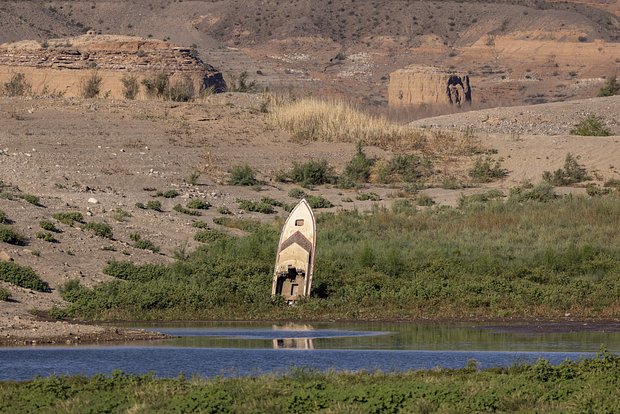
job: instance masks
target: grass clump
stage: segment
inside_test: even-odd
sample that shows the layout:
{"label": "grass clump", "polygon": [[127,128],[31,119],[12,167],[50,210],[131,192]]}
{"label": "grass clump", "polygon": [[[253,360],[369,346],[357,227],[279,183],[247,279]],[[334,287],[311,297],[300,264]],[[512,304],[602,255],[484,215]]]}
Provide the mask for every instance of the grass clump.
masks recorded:
{"label": "grass clump", "polygon": [[256,212],[266,214],[272,214],[276,212],[272,205],[263,201],[258,201],[238,199],[237,202],[240,209],[245,211],[252,212]]}
{"label": "grass clump", "polygon": [[490,157],[478,157],[471,169],[468,171],[468,175],[476,182],[481,183],[485,183],[506,177],[508,174],[507,170],[503,169],[501,166],[500,160],[494,160]]}
{"label": "grass clump", "polygon": [[51,290],[48,284],[37,275],[32,268],[19,265],[13,262],[0,262],[0,280],[11,283],[17,286],[43,292],[50,292]]}
{"label": "grass clump", "polygon": [[82,93],[82,97],[89,99],[98,97],[100,93],[102,80],[103,80],[101,76],[95,71],[91,75],[86,78],[82,80],[81,85]]}
{"label": "grass clump", "polygon": [[411,154],[398,154],[379,167],[378,176],[381,183],[387,184],[395,182],[402,182],[411,183],[418,182],[428,177],[432,174],[432,163],[427,158]]}
{"label": "grass clump", "polygon": [[231,215],[233,214],[231,210],[226,206],[222,206],[218,208],[217,211],[220,214],[227,215]]}
{"label": "grass clump", "polygon": [[191,200],[186,204],[187,209],[188,208],[193,209],[197,209],[206,210],[210,208],[211,204],[205,200],[197,199],[196,198]]}
{"label": "grass clump", "polygon": [[167,93],[167,98],[175,102],[187,102],[192,101],[195,97],[195,91],[193,81],[188,77],[186,76],[178,80],[169,86]]}
{"label": "grass clump", "polygon": [[543,174],[543,180],[555,186],[564,186],[579,183],[591,179],[588,175],[584,166],[578,163],[578,158],[569,153],[566,157],[563,168],[558,169],[552,173],[546,170]]}
{"label": "grass clump", "polygon": [[8,301],[11,299],[11,295],[9,291],[5,289],[0,287],[0,301]]}
{"label": "grass clump", "polygon": [[356,200],[361,201],[380,201],[381,199],[379,195],[373,192],[368,192],[366,193],[360,193],[356,196]]}
{"label": "grass clump", "polygon": [[611,136],[611,131],[604,126],[602,119],[598,117],[593,115],[589,115],[584,118],[577,124],[571,129],[570,133],[574,135],[585,136]]}
{"label": "grass clump", "polygon": [[93,222],[85,223],[84,229],[93,232],[97,236],[105,238],[112,239],[113,237],[113,231],[111,226],[106,223]]}
{"label": "grass clump", "polygon": [[424,194],[420,194],[416,199],[416,205],[424,207],[430,207],[434,205],[435,203],[433,199],[429,196]]}
{"label": "grass clump", "polygon": [[129,218],[133,216],[130,212],[126,211],[121,208],[117,208],[112,212],[111,216],[112,214],[113,219],[119,222],[124,222]]}
{"label": "grass clump", "polygon": [[136,233],[132,233],[129,237],[134,242],[133,247],[144,250],[149,250],[155,253],[159,253],[160,248],[158,247],[149,240],[142,238],[140,234]]}
{"label": "grass clump", "polygon": [[199,211],[183,207],[181,204],[176,204],[173,208],[173,210],[183,214],[191,215],[192,216],[200,216],[202,213]]}
{"label": "grass clump", "polygon": [[288,196],[293,198],[300,199],[301,199],[307,196],[307,194],[304,190],[297,188],[293,188],[288,192]]}
{"label": "grass clump", "polygon": [[58,240],[54,238],[53,234],[49,232],[37,232],[35,236],[38,240],[39,239],[52,243],[56,243],[59,241]]}
{"label": "grass clump", "polygon": [[607,195],[611,194],[612,190],[609,188],[601,187],[593,183],[586,185],[586,193],[591,197],[598,197]]}
{"label": "grass clump", "polygon": [[253,186],[259,184],[259,182],[256,178],[256,172],[247,164],[234,166],[229,172],[230,176],[228,182],[229,185],[240,186]]}
{"label": "grass clump", "polygon": [[300,163],[294,162],[291,171],[287,174],[287,178],[305,187],[310,187],[315,185],[330,184],[335,183],[337,179],[333,169],[326,160],[322,159],[323,160],[311,160],[305,163]]}
{"label": "grass clump", "polygon": [[31,84],[27,81],[24,73],[18,72],[13,74],[8,82],[4,83],[3,88],[6,95],[10,97],[23,96],[30,94],[32,90]]}
{"label": "grass clump", "polygon": [[83,215],[78,212],[60,212],[59,213],[55,213],[51,216],[60,222],[69,226],[72,226],[75,222],[82,223],[83,221]]}
{"label": "grass clump", "polygon": [[41,206],[39,197],[31,194],[23,194],[19,195],[19,197],[27,202],[36,206]]}
{"label": "grass clump", "polygon": [[467,208],[469,207],[487,203],[491,201],[501,200],[504,196],[503,192],[499,190],[490,190],[485,192],[474,194],[467,196],[461,195],[459,202],[459,208]]}
{"label": "grass clump", "polygon": [[204,243],[210,243],[231,238],[228,234],[222,231],[214,229],[206,229],[196,233],[194,236],[194,240]]}
{"label": "grass clump", "polygon": [[192,223],[192,227],[204,229],[210,228],[209,227],[208,223],[201,221],[196,221]]}
{"label": "grass clump", "polygon": [[550,202],[558,198],[554,191],[553,185],[547,182],[543,182],[535,186],[523,186],[510,188],[509,201],[519,203],[529,201],[544,203]]}
{"label": "grass clump", "polygon": [[44,230],[51,232],[55,232],[57,233],[61,231],[54,225],[54,223],[48,220],[43,220],[39,222],[40,227]]}
{"label": "grass clump", "polygon": [[0,242],[2,242],[14,245],[25,245],[26,239],[21,234],[15,231],[9,227],[2,225],[0,225]]}
{"label": "grass clump", "polygon": [[615,76],[611,76],[607,78],[605,85],[598,91],[597,97],[605,97],[612,96],[620,94],[620,84]]}
{"label": "grass clump", "polygon": [[140,203],[136,203],[136,207],[141,209],[145,209],[152,210],[160,212],[162,211],[162,205],[160,201],[156,200],[151,200],[146,203],[147,204]]}
{"label": "grass clump", "polygon": [[123,96],[127,99],[134,100],[139,92],[139,88],[140,86],[137,77],[133,75],[124,75],[121,79],[123,86]]}
{"label": "grass clump", "polygon": [[169,75],[164,72],[160,72],[148,78],[143,78],[142,83],[145,87],[146,92],[149,97],[164,98],[167,96],[169,85]]}
{"label": "grass clump", "polygon": [[327,199],[322,196],[316,195],[309,195],[305,198],[311,208],[315,209],[328,208],[334,207],[334,205]]}
{"label": "grass clump", "polygon": [[4,211],[0,210],[0,224],[10,224],[11,221],[10,220],[7,215]]}
{"label": "grass clump", "polygon": [[158,192],[157,191],[156,196],[160,197],[169,198],[175,198],[181,194],[176,190],[172,189],[171,190],[167,190],[162,192]]}

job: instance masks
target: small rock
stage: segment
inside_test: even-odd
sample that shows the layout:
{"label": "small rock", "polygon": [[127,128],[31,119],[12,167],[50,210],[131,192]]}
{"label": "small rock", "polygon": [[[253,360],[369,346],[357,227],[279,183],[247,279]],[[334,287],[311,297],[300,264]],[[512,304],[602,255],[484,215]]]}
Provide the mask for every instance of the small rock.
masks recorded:
{"label": "small rock", "polygon": [[98,204],[99,202],[96,198],[92,198],[92,197],[88,199],[88,203],[94,204]]}

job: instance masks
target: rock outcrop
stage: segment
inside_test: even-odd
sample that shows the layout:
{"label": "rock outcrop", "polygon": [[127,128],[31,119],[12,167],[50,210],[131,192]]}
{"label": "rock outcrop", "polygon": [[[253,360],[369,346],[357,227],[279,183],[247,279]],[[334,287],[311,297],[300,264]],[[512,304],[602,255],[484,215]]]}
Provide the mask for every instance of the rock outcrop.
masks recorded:
{"label": "rock outcrop", "polygon": [[[162,41],[137,37],[100,35],[84,35],[76,38],[54,39],[41,43],[33,41],[24,41],[0,45],[0,82],[5,83],[16,73],[23,73],[34,94],[47,92],[69,96],[77,96],[81,94],[81,87],[86,79],[96,71],[101,80],[101,93],[118,99],[123,96],[122,78],[128,75],[135,76],[138,81],[162,72],[169,76],[172,83],[177,79],[191,80],[195,92],[211,88],[216,92],[226,91],[226,85],[221,73],[211,66],[202,62],[193,49],[180,47]],[[142,91],[136,97],[143,97],[147,94]]]}
{"label": "rock outcrop", "polygon": [[472,102],[472,93],[468,74],[460,76],[451,71],[429,66],[410,66],[391,73],[388,89],[389,106],[396,107],[440,105],[448,105],[452,104],[459,105]]}

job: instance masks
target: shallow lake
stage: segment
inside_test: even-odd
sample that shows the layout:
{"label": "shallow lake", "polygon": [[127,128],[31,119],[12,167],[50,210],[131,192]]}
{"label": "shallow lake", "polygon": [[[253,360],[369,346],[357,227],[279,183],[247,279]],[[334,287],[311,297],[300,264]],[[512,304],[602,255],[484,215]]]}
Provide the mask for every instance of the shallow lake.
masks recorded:
{"label": "shallow lake", "polygon": [[0,348],[0,380],[23,380],[47,375],[109,373],[116,368],[132,374],[152,372],[161,377],[201,375],[207,377],[219,375],[257,375],[263,373],[283,373],[295,366],[323,370],[380,370],[385,371],[435,368],[462,368],[473,358],[483,368],[533,362],[542,357],[555,364],[565,360],[593,357],[604,345],[611,352],[620,352],[620,325],[556,324],[522,324],[500,325],[456,324],[368,323],[269,324],[265,323],[193,323],[159,324],[151,326],[143,324],[131,326],[167,333],[179,337],[168,340],[126,344],[87,346],[44,346],[13,348]]}

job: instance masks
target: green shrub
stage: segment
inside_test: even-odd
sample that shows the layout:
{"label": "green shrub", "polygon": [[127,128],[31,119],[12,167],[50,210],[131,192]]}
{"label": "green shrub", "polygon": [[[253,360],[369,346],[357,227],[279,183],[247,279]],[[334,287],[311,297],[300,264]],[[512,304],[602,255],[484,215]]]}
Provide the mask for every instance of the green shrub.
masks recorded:
{"label": "green shrub", "polygon": [[476,182],[483,183],[490,182],[494,180],[504,178],[509,173],[504,169],[502,168],[499,160],[494,161],[491,157],[479,157],[475,162],[472,168],[468,171],[468,175]]}
{"label": "green shrub", "polygon": [[297,188],[293,188],[288,192],[288,196],[293,198],[300,199],[301,199],[307,196],[307,194],[304,190]]}
{"label": "green shrub", "polygon": [[201,221],[196,221],[192,223],[192,227],[204,229],[210,228],[209,227],[208,223]]}
{"label": "green shrub", "polygon": [[230,75],[231,81],[229,86],[229,90],[233,92],[237,92],[248,93],[254,92],[256,89],[256,82],[254,81],[248,82],[249,73],[246,71],[242,71],[238,77],[234,75]]}
{"label": "green shrub", "polygon": [[82,93],[82,97],[89,99],[99,96],[102,82],[102,77],[95,71],[81,83]]}
{"label": "green shrub", "polygon": [[602,119],[598,117],[593,115],[589,115],[584,118],[577,124],[574,127],[570,132],[570,133],[574,135],[585,136],[610,136],[611,132],[604,125]]}
{"label": "green shrub", "polygon": [[553,172],[545,171],[543,174],[543,180],[555,186],[564,186],[581,182],[591,179],[587,174],[585,167],[577,162],[578,157],[573,157],[570,153],[565,157],[564,167]]}
{"label": "green shrub", "polygon": [[195,93],[194,86],[192,81],[189,77],[185,77],[177,81],[173,84],[169,86],[168,95],[167,93],[169,99],[176,102],[187,102],[192,101],[195,97]]}
{"label": "green shrub", "polygon": [[31,84],[27,82],[24,73],[18,72],[13,74],[10,80],[3,85],[5,94],[10,97],[21,96],[25,96],[31,92]]}
{"label": "green shrub", "polygon": [[113,238],[113,231],[111,226],[106,223],[92,222],[88,222],[84,227],[84,229],[94,232],[94,234],[100,237],[111,239]]}
{"label": "green shrub", "polygon": [[257,174],[248,164],[241,165],[235,166],[230,170],[230,177],[227,184],[238,186],[251,186],[255,185],[259,183],[255,175]]}
{"label": "green shrub", "polygon": [[25,239],[22,235],[10,228],[6,226],[0,225],[0,242],[4,242],[9,244],[18,245],[25,245]]}
{"label": "green shrub", "polygon": [[416,202],[417,205],[420,206],[430,207],[436,203],[434,201],[430,196],[422,194],[417,197]]}
{"label": "green shrub", "polygon": [[313,195],[309,195],[306,199],[311,208],[315,209],[326,208],[330,208],[335,206],[330,202],[330,201],[325,198],[321,196]]}
{"label": "green shrub", "polygon": [[134,247],[139,249],[148,250],[153,251],[151,252],[158,253],[160,250],[160,248],[153,244],[150,240],[144,239],[137,233],[132,233],[129,237],[134,243]]}
{"label": "green shrub", "polygon": [[143,79],[142,83],[145,87],[147,95],[150,97],[164,98],[168,95],[169,81],[169,75],[164,72],[160,72],[152,76],[153,77]]}
{"label": "green shrub", "polygon": [[126,211],[121,208],[117,208],[112,212],[112,216],[116,221],[120,222],[124,222],[128,218],[132,217],[132,214]]}
{"label": "green shrub", "polygon": [[190,200],[186,205],[187,208],[194,209],[200,209],[205,210],[209,209],[212,205],[208,202],[200,199],[194,199]]}
{"label": "green shrub", "polygon": [[147,202],[145,208],[147,209],[156,211],[161,212],[162,210],[162,205],[160,201],[156,200],[151,200]]}
{"label": "green shrub", "polygon": [[362,143],[358,141],[356,148],[356,153],[352,159],[348,163],[345,167],[343,174],[339,178],[338,183],[341,188],[351,188],[360,183],[364,183],[368,182],[371,173],[371,169],[374,163],[374,160],[368,158],[364,152]]}
{"label": "green shrub", "polygon": [[150,264],[142,265],[136,265],[130,262],[118,261],[113,260],[107,263],[103,270],[103,273],[116,278],[128,281],[143,282],[149,282],[155,279],[165,277],[168,273],[167,269],[162,266]]}
{"label": "green shrub", "polygon": [[194,171],[187,177],[186,182],[191,185],[197,185],[198,179],[200,176],[201,175],[200,172]]}
{"label": "green shrub", "polygon": [[231,210],[227,207],[226,206],[222,206],[217,209],[217,210],[219,214],[227,215],[231,215],[232,214]]}
{"label": "green shrub", "polygon": [[467,196],[462,195],[459,200],[459,208],[465,208],[474,205],[487,203],[487,202],[500,199],[504,197],[503,191],[497,190],[490,190],[485,192],[481,193],[474,194]]}
{"label": "green shrub", "polygon": [[238,199],[237,202],[240,209],[245,211],[252,212],[257,212],[265,214],[271,214],[275,213],[273,206],[267,203],[250,200],[246,200]]}
{"label": "green shrub", "polygon": [[53,234],[49,232],[37,232],[35,236],[38,240],[39,239],[52,243],[56,243],[59,241],[58,240],[54,238]]}
{"label": "green shrub", "polygon": [[22,194],[24,195],[20,195],[19,197],[27,202],[36,206],[40,206],[40,198],[34,195],[28,194]]}
{"label": "green shrub", "polygon": [[175,198],[181,194],[176,190],[172,189],[162,192],[158,192],[157,191],[156,196],[160,197],[169,198]]}
{"label": "green shrub", "polygon": [[402,182],[411,183],[422,180],[432,174],[432,163],[428,159],[412,154],[397,154],[390,161],[382,165],[378,172],[380,182],[387,184],[395,182]]}
{"label": "green shrub", "polygon": [[181,213],[193,216],[200,216],[202,213],[200,211],[189,209],[184,207],[180,204],[176,204],[173,208],[173,210]]}
{"label": "green shrub", "polygon": [[59,229],[55,227],[54,223],[48,220],[43,220],[39,222],[40,227],[44,230],[46,230],[52,232],[57,232],[61,231]]}
{"label": "green shrub", "polygon": [[139,92],[139,84],[136,76],[132,75],[124,75],[121,79],[123,86],[123,96],[127,99],[134,100]]}
{"label": "green shrub", "polygon": [[0,301],[9,301],[11,298],[10,292],[9,291],[5,289],[0,287]]}
{"label": "green shrub", "polygon": [[280,201],[274,199],[270,197],[263,197],[260,202],[266,204],[276,207],[280,207],[285,208],[286,206],[286,204]]}
{"label": "green shrub", "polygon": [[379,195],[373,192],[370,192],[366,193],[359,193],[356,197],[357,200],[362,201],[369,201],[367,200],[374,201],[380,201],[381,199]]}
{"label": "green shrub", "polygon": [[76,222],[83,223],[83,215],[78,212],[59,212],[52,215],[53,218],[64,224],[71,226]]}
{"label": "green shrub", "polygon": [[9,218],[8,217],[4,211],[0,210],[0,224],[9,224],[10,222]]}
{"label": "green shrub", "polygon": [[13,262],[0,262],[0,280],[11,283],[17,286],[43,292],[50,292],[51,290],[48,284],[39,278],[32,268],[19,265]]}
{"label": "green shrub", "polygon": [[294,162],[293,167],[289,175],[290,179],[294,182],[300,184],[305,187],[316,185],[328,184],[335,183],[337,178],[333,170],[333,167],[329,166],[328,161],[324,160],[311,160],[305,163],[300,163]]}
{"label": "green shrub", "polygon": [[620,179],[609,179],[604,183],[604,187],[609,187],[613,188],[620,189]]}
{"label": "green shrub", "polygon": [[602,188],[597,185],[593,183],[586,185],[586,191],[589,196],[593,197],[597,197],[607,195],[611,193],[613,191],[609,188]]}
{"label": "green shrub", "polygon": [[509,201],[516,202],[532,201],[546,203],[558,198],[554,191],[553,186],[547,182],[543,182],[531,188],[519,187],[510,188]]}
{"label": "green shrub", "polygon": [[197,232],[194,237],[195,240],[203,243],[207,243],[214,242],[225,239],[229,238],[230,236],[224,232],[218,230],[212,229],[208,229]]}
{"label": "green shrub", "polygon": [[605,85],[598,91],[597,97],[605,97],[612,96],[620,94],[620,84],[617,80],[616,76],[611,76],[607,78]]}

